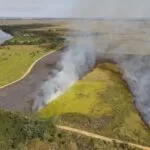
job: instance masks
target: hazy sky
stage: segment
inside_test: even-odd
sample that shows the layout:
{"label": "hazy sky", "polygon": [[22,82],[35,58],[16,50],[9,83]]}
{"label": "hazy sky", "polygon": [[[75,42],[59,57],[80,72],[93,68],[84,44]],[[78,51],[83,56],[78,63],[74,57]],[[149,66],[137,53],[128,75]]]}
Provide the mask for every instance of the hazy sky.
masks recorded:
{"label": "hazy sky", "polygon": [[[77,13],[73,13],[73,16],[90,17],[114,17],[121,18],[125,17],[130,18],[140,17],[141,18],[146,17],[150,18],[150,0],[0,0],[0,16],[13,17],[72,17],[72,6],[76,12]],[[86,9],[89,11],[84,11],[87,13],[82,13],[82,9]],[[76,4],[76,1],[78,5],[74,5]]]}
{"label": "hazy sky", "polygon": [[68,16],[72,5],[73,4],[72,0],[0,0],[0,16],[15,16],[32,17],[61,17]]}

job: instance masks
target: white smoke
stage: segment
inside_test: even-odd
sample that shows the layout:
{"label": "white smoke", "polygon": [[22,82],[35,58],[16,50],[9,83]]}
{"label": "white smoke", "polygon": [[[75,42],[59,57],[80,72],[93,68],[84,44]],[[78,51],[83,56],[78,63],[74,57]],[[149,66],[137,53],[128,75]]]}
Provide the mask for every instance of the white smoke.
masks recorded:
{"label": "white smoke", "polygon": [[[66,52],[62,55],[61,60],[60,60],[57,65],[59,69],[61,66],[61,69],[57,70],[53,70],[53,77],[50,77],[48,81],[43,84],[43,85],[37,94],[36,99],[33,106],[33,110],[38,109],[38,110],[42,108],[42,107],[50,102],[62,94],[71,86],[88,72],[93,68],[96,62],[96,49],[94,41],[92,36],[91,35],[95,25],[93,22],[92,24],[88,22],[78,21],[80,22],[71,22],[70,24],[70,28],[75,28],[80,29],[81,32],[86,31],[85,35],[81,37],[76,37],[73,43],[68,48]],[[83,12],[87,14],[90,9],[88,8],[84,8],[85,5],[80,5],[84,7],[83,8],[79,7],[81,2],[77,1],[77,5],[75,5],[71,12],[72,16],[73,16],[82,9],[85,11],[81,12],[80,11],[81,15]]]}
{"label": "white smoke", "polygon": [[93,39],[91,35],[92,31],[91,25],[87,25],[87,23],[84,24],[83,22],[81,23],[79,22],[71,25],[75,27],[80,28],[81,31],[86,29],[89,32],[81,37],[76,37],[74,44],[71,44],[63,54],[60,61],[58,63],[56,67],[56,68],[60,68],[52,71],[53,73],[52,72],[53,75],[49,77],[48,81],[45,82],[39,91],[36,97],[35,104],[34,102],[33,110],[37,109],[41,109],[44,105],[46,105],[53,100],[62,94],[71,86],[88,72],[93,68],[96,62],[96,48]]}
{"label": "white smoke", "polygon": [[[71,86],[78,80],[94,67],[97,58],[97,48],[94,36],[92,36],[92,31],[93,33],[95,26],[96,28],[96,23],[83,21],[82,22],[72,23],[70,28],[78,28],[82,31],[86,31],[87,35],[84,37],[77,37],[74,44],[72,44],[64,54],[58,64],[59,68],[61,65],[61,70],[53,70],[53,76],[46,82],[44,84],[37,95],[35,103],[33,109],[39,109],[53,100],[62,94]],[[127,81],[134,96],[134,102],[136,106],[147,123],[150,124],[150,56],[134,55],[122,55],[116,54],[116,56],[112,55],[106,55],[104,50],[103,52],[104,55],[100,55],[100,59],[104,59],[108,58],[114,60],[119,64],[123,71],[124,77]],[[93,2],[92,0],[81,0],[83,1],[78,1],[73,9],[73,14],[76,14],[79,18],[79,16],[90,17],[100,12],[99,5],[98,1]],[[117,49],[115,53],[120,52],[120,49]],[[99,53],[102,52],[100,48]],[[122,29],[117,29],[120,30]]]}
{"label": "white smoke", "polygon": [[[91,45],[87,46],[78,45],[74,46],[69,47],[66,53],[64,53],[59,63],[58,62],[58,66],[61,66],[62,69],[60,70],[53,70],[53,77],[50,77],[48,81],[44,83],[44,84],[40,90],[36,98],[36,102],[34,105],[34,109],[39,109],[53,100],[60,95],[64,93],[64,91],[68,89],[71,86],[78,80],[85,75],[88,71],[94,67],[96,59],[95,55],[95,51]],[[39,93],[43,92],[42,93],[42,94]]]}
{"label": "white smoke", "polygon": [[124,57],[120,63],[120,65],[124,72],[125,79],[126,79],[129,85],[131,90],[134,95],[134,102],[137,108],[140,112],[143,117],[143,118],[150,126],[150,56],[146,56],[146,55],[144,56],[133,56],[129,59],[125,59]]}
{"label": "white smoke", "polygon": [[117,55],[117,52],[114,56],[114,54],[107,54],[105,53],[102,57],[101,55],[101,59],[111,60],[115,61],[119,65],[122,70],[123,78],[126,80],[133,95],[133,102],[140,113],[145,122],[150,125],[150,55],[139,55],[138,52],[134,54],[119,54],[119,50]]}

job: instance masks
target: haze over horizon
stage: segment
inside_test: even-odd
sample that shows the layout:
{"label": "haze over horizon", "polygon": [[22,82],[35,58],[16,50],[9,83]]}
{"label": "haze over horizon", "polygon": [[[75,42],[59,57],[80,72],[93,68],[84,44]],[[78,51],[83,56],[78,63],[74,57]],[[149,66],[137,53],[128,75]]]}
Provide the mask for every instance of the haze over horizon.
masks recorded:
{"label": "haze over horizon", "polygon": [[[150,18],[150,1],[148,0],[91,0],[87,2],[86,0],[67,0],[69,1],[63,0],[25,0],[27,1],[19,0],[12,0],[14,1],[6,0],[0,0],[0,17],[38,17],[59,18],[81,17],[86,18],[86,17],[97,18]],[[89,5],[94,7],[95,11],[92,13],[87,14],[83,14],[83,16],[78,16],[78,14],[82,14],[77,12],[77,13],[73,15],[71,14],[71,10],[74,5],[79,2],[84,3],[85,3],[84,8],[81,8],[80,10],[88,8]],[[97,5],[97,7],[95,7],[95,2]],[[91,14],[90,16],[88,15]]]}

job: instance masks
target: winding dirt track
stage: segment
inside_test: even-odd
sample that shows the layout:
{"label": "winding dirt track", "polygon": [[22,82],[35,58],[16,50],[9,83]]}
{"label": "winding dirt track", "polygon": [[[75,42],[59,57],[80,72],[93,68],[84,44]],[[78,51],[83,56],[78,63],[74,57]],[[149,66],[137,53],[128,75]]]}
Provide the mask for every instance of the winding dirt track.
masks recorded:
{"label": "winding dirt track", "polygon": [[82,130],[73,128],[66,126],[57,125],[56,127],[59,129],[68,131],[76,133],[82,135],[93,138],[100,139],[104,141],[113,143],[114,140],[116,143],[120,143],[121,144],[126,143],[130,146],[134,148],[137,148],[145,150],[150,150],[150,147],[147,147],[145,146],[132,143],[123,141],[116,139],[114,139],[98,135],[99,134],[96,134]]}
{"label": "winding dirt track", "polygon": [[35,97],[36,92],[40,87],[45,80],[46,80],[59,59],[62,52],[63,54],[63,48],[60,49],[60,50],[53,52],[50,53],[42,57],[32,64],[30,68],[28,70],[24,75],[24,76],[17,80],[5,86],[1,87],[0,88],[0,108],[1,108],[12,111],[26,112],[30,112],[31,110],[32,104]]}

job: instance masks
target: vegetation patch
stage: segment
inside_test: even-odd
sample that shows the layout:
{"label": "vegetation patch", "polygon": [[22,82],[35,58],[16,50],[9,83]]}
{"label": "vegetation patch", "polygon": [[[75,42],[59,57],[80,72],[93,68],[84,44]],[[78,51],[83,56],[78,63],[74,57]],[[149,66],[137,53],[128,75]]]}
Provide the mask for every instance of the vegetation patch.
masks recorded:
{"label": "vegetation patch", "polygon": [[119,149],[120,150],[139,150],[131,147],[126,144],[127,143],[122,144],[118,144],[114,141],[115,142],[111,143],[97,139],[92,138],[65,131],[59,130],[61,129],[56,129],[54,125],[54,118],[44,119],[34,119],[29,116],[27,116],[20,114],[16,113],[12,113],[7,111],[0,110],[0,116],[1,120],[0,125],[0,149],[3,150],[34,150],[32,149],[39,150],[52,150],[50,149],[59,150],[78,150],[82,149],[83,150],[100,149],[111,150],[109,149],[115,150]]}
{"label": "vegetation patch", "polygon": [[69,132],[58,130],[57,131],[55,135],[54,140],[50,142],[43,142],[38,140],[34,140],[29,143],[26,147],[27,150],[33,150],[31,149],[40,150],[76,150],[139,150],[141,149],[131,147],[127,144],[125,143],[121,144],[117,144],[115,141],[112,143],[100,140],[101,139],[96,139],[84,136]]}
{"label": "vegetation patch", "polygon": [[33,119],[29,116],[26,116],[15,113],[6,112],[2,110],[0,110],[0,116],[1,120],[0,125],[0,149],[3,150],[52,150],[50,149],[57,150],[78,150],[82,149],[83,150],[100,149],[111,150],[109,149],[115,150],[119,149],[120,150],[139,150],[131,147],[124,143],[125,144],[117,144],[114,140],[114,143],[112,143],[106,142],[101,140],[79,135],[75,133],[68,132],[60,130],[61,129],[56,129],[53,123],[53,118],[52,118],[45,120],[39,120]]}
{"label": "vegetation patch", "polygon": [[21,32],[18,36],[18,32],[17,34],[14,34],[14,38],[11,39],[4,42],[4,45],[21,45],[25,44],[28,45],[32,45],[49,44],[53,45],[55,44],[56,46],[60,45],[64,43],[64,38],[62,38],[58,33],[51,31],[53,30],[43,31],[30,31],[27,30],[23,31],[19,31]]}
{"label": "vegetation patch", "polygon": [[0,149],[5,150],[11,150],[15,149],[19,146],[27,144],[30,141],[37,138],[43,141],[48,141],[52,139],[55,132],[55,129],[51,119],[45,120],[47,121],[41,120],[34,120],[29,117],[30,116],[25,116],[13,113],[2,111],[4,110],[0,110],[0,120],[1,118],[0,125]]}

